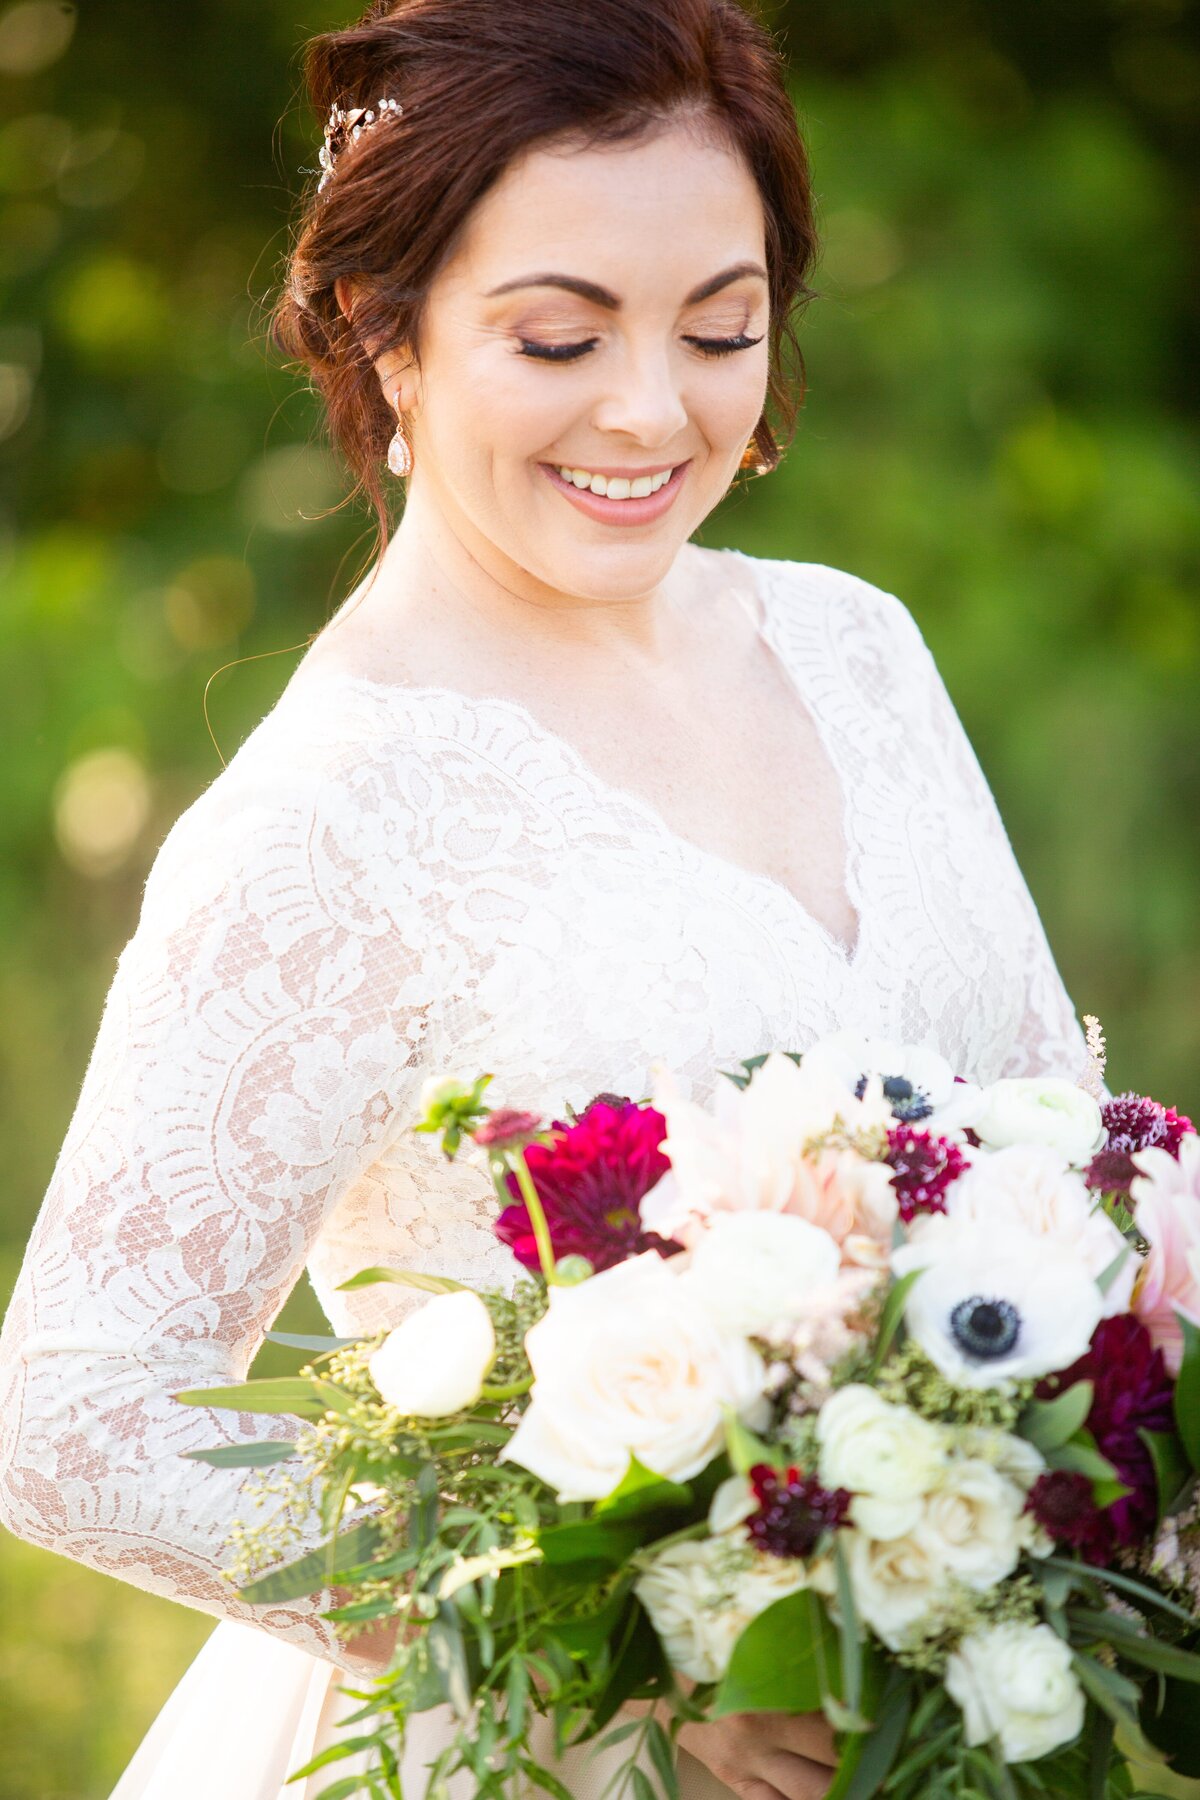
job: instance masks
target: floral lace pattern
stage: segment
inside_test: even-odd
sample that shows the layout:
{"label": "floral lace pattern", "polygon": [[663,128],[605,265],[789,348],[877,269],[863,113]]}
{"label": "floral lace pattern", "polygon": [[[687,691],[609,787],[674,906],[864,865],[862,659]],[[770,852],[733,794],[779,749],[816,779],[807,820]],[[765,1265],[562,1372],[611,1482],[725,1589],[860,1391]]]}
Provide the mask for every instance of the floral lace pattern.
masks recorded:
{"label": "floral lace pattern", "polygon": [[659,1056],[703,1099],[721,1068],[773,1045],[797,1049],[844,1025],[934,1046],[968,1078],[1083,1069],[1084,1041],[986,782],[918,629],[900,600],[841,570],[732,554],[760,606],[760,630],[807,706],[843,792],[847,892],[860,921],[854,945],[839,944],[784,886],[681,839],[646,802],[597,780],[573,749],[515,703],[337,674],[324,678],[323,707],[291,688],[168,833],[147,880],[140,918],[118,961],[78,1098],[0,1335],[0,1520],[21,1537],[214,1615],[244,1619],[333,1661],[349,1660],[320,1614],[329,1596],[268,1608],[246,1607],[219,1575],[231,1521],[247,1514],[244,1471],[190,1462],[181,1451],[263,1436],[263,1421],[174,1403],[176,1389],[239,1381],[305,1266],[335,1332],[372,1331],[396,1321],[408,1299],[395,1287],[337,1293],[338,1284],[367,1264],[390,1262],[508,1286],[515,1266],[492,1234],[493,1191],[478,1159],[447,1164],[410,1126],[426,1073],[494,1071],[496,1094],[554,1115],[604,1089],[643,1095]]}

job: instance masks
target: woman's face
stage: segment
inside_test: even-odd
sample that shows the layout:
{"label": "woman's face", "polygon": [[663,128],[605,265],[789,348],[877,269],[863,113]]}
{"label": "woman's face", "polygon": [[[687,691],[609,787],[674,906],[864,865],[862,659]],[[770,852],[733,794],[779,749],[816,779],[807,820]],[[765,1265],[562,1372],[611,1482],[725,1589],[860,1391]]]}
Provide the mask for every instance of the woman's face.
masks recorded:
{"label": "woman's face", "polygon": [[[408,503],[420,512],[432,504],[467,550],[512,591],[616,599],[650,592],[665,576],[681,547],[726,493],[762,411],[768,378],[768,299],[763,208],[754,179],[740,157],[681,123],[645,143],[568,152],[535,149],[514,164],[471,214],[463,239],[431,288],[418,370],[388,376],[388,358],[379,365],[390,402],[397,386],[416,405],[408,421],[415,459]],[[597,494],[582,478],[599,475],[640,485],[628,499]],[[673,470],[667,486],[642,498],[646,481]]]}

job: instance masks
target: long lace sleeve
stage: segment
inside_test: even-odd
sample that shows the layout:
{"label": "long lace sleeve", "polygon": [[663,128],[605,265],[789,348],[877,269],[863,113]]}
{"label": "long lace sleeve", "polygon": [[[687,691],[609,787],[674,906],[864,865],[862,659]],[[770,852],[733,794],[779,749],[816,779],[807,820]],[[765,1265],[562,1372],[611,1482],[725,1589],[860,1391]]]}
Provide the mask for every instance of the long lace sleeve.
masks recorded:
{"label": "long lace sleeve", "polygon": [[179,1405],[173,1391],[241,1381],[331,1210],[409,1120],[431,1011],[431,986],[402,832],[395,819],[364,815],[350,785],[312,769],[231,765],[173,826],[148,877],[138,927],[120,955],[73,1116],[24,1258],[0,1339],[0,1519],[16,1536],[208,1613],[248,1621],[333,1661],[346,1660],[321,1612],[330,1594],[271,1608],[246,1606],[220,1576],[231,1522],[252,1516],[242,1492],[250,1474],[184,1459],[185,1450],[295,1433],[299,1422]]}
{"label": "long lace sleeve", "polygon": [[932,743],[932,765],[975,843],[984,843],[991,866],[998,870],[1019,925],[999,951],[1006,961],[1005,979],[1020,987],[1021,999],[1019,1024],[1006,1046],[1000,1046],[988,1079],[1049,1073],[1077,1079],[1087,1064],[1086,1042],[1073,1002],[1060,975],[1036,906],[1020,868],[987,779],[916,621],[896,595],[884,594],[898,641],[899,670],[908,688],[916,724]]}

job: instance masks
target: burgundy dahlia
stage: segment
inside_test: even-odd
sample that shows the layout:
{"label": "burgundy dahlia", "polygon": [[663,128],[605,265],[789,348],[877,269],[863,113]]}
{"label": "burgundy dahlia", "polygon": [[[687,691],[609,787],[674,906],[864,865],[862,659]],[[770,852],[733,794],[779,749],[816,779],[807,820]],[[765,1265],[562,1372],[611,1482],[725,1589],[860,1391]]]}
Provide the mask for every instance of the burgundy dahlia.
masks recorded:
{"label": "burgundy dahlia", "polygon": [[824,1532],[837,1528],[845,1521],[852,1496],[844,1489],[825,1490],[815,1476],[803,1475],[795,1465],[781,1472],[764,1463],[752,1466],[749,1476],[759,1509],[746,1520],[746,1528],[758,1549],[780,1557],[802,1558],[810,1555]]}
{"label": "burgundy dahlia", "polygon": [[956,1143],[927,1131],[899,1124],[889,1129],[886,1161],[893,1170],[891,1183],[898,1196],[901,1219],[907,1224],[919,1213],[945,1212],[945,1191],[968,1165],[961,1149]]}
{"label": "burgundy dahlia", "polygon": [[[571,1124],[555,1121],[553,1142],[530,1144],[525,1152],[526,1163],[544,1210],[555,1258],[581,1254],[599,1272],[647,1249],[667,1256],[682,1246],[642,1227],[640,1204],[643,1197],[667,1170],[670,1162],[660,1148],[667,1127],[660,1111],[630,1103],[614,1106],[598,1098]],[[504,1178],[515,1203],[504,1209],[493,1226],[498,1237],[511,1248],[521,1265],[535,1272],[540,1266],[532,1224],[514,1171]]]}
{"label": "burgundy dahlia", "polygon": [[1173,1431],[1173,1386],[1160,1349],[1154,1348],[1146,1327],[1131,1314],[1121,1314],[1099,1323],[1087,1352],[1067,1370],[1038,1384],[1037,1396],[1048,1399],[1083,1379],[1094,1383],[1093,1404],[1085,1422],[1103,1456],[1111,1462],[1129,1493],[1096,1513],[1095,1527],[1087,1536],[1088,1559],[1104,1565],[1112,1561],[1117,1548],[1135,1545],[1153,1533],[1157,1517],[1157,1483],[1153,1461],[1139,1433]]}

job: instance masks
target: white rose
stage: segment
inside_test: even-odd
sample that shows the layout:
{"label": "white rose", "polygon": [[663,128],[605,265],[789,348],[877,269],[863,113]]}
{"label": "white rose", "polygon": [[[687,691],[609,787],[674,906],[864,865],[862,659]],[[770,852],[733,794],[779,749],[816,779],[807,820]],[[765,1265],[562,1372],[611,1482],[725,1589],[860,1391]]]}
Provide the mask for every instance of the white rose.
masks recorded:
{"label": "white rose", "polygon": [[974,1459],[953,1460],[938,1488],[925,1499],[924,1512],[913,1536],[941,1560],[950,1574],[975,1591],[989,1590],[1015,1569],[1028,1534],[1024,1519],[1025,1493],[987,1462]]}
{"label": "white rose", "polygon": [[964,1713],[966,1743],[971,1747],[997,1737],[1005,1762],[1033,1761],[1076,1739],[1084,1723],[1085,1699],[1072,1668],[1070,1647],[1047,1624],[1028,1625],[1011,1622],[997,1625],[963,1639],[948,1660],[944,1686]]}
{"label": "white rose", "polygon": [[858,1613],[888,1647],[898,1651],[937,1602],[948,1594],[950,1586],[946,1565],[934,1544],[911,1533],[881,1541],[856,1530],[840,1533],[853,1599]]}
{"label": "white rose", "polygon": [[485,1304],[474,1291],[462,1290],[434,1296],[408,1315],[386,1338],[368,1360],[368,1370],[383,1400],[407,1416],[440,1417],[470,1407],[477,1399],[496,1352],[494,1328]]}
{"label": "white rose", "polygon": [[872,1538],[892,1539],[910,1532],[921,1518],[923,1497],[940,1482],[947,1461],[944,1435],[938,1428],[905,1407],[891,1405],[865,1384],[850,1384],[836,1391],[821,1409],[817,1422],[820,1480],[826,1488],[844,1488],[854,1495],[850,1512],[855,1524]]}
{"label": "white rose", "polygon": [[548,1311],[527,1333],[526,1346],[534,1376],[530,1405],[501,1456],[518,1462],[546,1481],[563,1500],[596,1499],[610,1492],[625,1474],[631,1456],[661,1475],[683,1481],[698,1473],[723,1448],[726,1405],[751,1426],[765,1423],[764,1364],[744,1339],[720,1331],[689,1287],[656,1252],[646,1252],[571,1287],[552,1287]]}
{"label": "white rose", "polygon": [[673,1667],[696,1681],[716,1681],[726,1673],[735,1643],[750,1621],[778,1599],[805,1586],[805,1565],[796,1559],[782,1558],[750,1550],[728,1536],[673,1544],[658,1554],[635,1586]]}
{"label": "white rose", "polygon": [[1041,1145],[1058,1151],[1071,1163],[1085,1165],[1106,1140],[1099,1102],[1073,1082],[1059,1076],[1000,1079],[983,1090],[982,1103],[972,1125],[984,1146],[995,1150],[1014,1144]]}
{"label": "white rose", "polygon": [[[1060,1250],[1071,1253],[1094,1279],[1099,1277],[1128,1247],[1124,1238],[1061,1152],[1039,1145],[1020,1144],[1001,1149],[976,1161],[949,1189],[945,1210],[950,1219],[982,1225],[1010,1220]],[[1106,1317],[1128,1310],[1140,1260],[1130,1248],[1122,1266],[1103,1301]],[[912,1235],[918,1239],[928,1220]]]}
{"label": "white rose", "polygon": [[697,1245],[684,1279],[722,1330],[749,1336],[792,1323],[803,1315],[806,1294],[832,1285],[838,1278],[841,1260],[838,1247],[828,1232],[797,1217],[769,1212],[752,1211],[716,1215]]}

